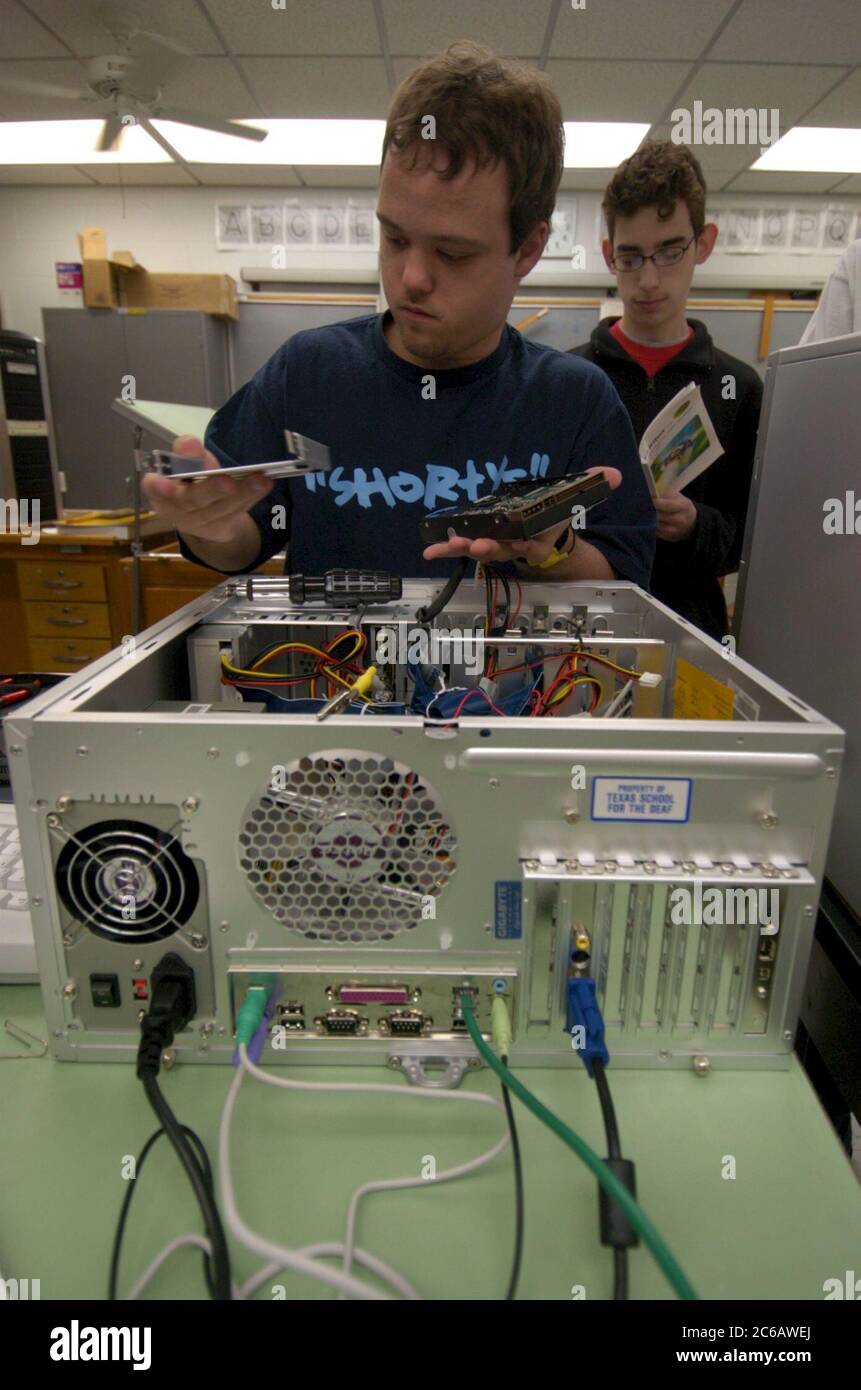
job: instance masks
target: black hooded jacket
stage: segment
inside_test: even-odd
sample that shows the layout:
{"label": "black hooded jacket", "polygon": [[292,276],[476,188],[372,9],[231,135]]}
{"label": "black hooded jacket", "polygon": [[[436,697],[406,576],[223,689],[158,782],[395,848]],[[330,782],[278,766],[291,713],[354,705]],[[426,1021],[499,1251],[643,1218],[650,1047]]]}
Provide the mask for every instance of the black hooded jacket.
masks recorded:
{"label": "black hooded jacket", "polygon": [[666,605],[719,640],[727,631],[727,611],[718,578],[737,570],[740,561],[763,390],[759,375],[746,363],[716,348],[705,326],[691,318],[694,338],[651,379],[612,336],[609,321],[601,320],[587,343],[570,350],[602,367],[612,381],[631,418],[638,442],[658,411],[692,380],[700,387],[705,406],[726,452],[684,490],[697,508],[697,521],[690,536],[678,543],[658,539],[651,583],[652,594]]}

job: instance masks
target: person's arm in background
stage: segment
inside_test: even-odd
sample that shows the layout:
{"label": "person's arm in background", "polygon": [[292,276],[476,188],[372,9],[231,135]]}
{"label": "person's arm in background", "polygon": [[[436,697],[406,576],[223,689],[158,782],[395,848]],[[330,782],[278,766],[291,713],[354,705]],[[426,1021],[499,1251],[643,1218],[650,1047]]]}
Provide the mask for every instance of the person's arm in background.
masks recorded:
{"label": "person's arm in background", "polygon": [[697,566],[718,578],[737,570],[740,562],[754,463],[763,387],[757,375],[740,402],[731,437],[724,455],[713,463],[702,477],[710,498],[709,502],[690,498],[683,493],[671,493],[654,501],[659,520],[658,537],[675,543],[675,556],[686,564]]}
{"label": "person's arm in background", "polygon": [[852,333],[854,320],[853,304],[847,264],[847,253],[843,253],[821,292],[817,306],[799,341],[798,346]]}

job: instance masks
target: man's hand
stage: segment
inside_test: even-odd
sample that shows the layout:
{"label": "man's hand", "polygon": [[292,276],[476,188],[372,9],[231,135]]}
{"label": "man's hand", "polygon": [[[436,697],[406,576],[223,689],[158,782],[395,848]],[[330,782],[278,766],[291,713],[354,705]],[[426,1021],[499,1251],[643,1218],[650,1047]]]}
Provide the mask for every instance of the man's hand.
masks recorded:
{"label": "man's hand", "polygon": [[[560,529],[558,525],[532,539],[501,544],[489,538],[473,539],[455,536],[445,542],[432,544],[423,551],[423,558],[427,560],[467,556],[472,559],[490,564],[497,564],[520,558],[530,567],[536,567],[549,557],[557,539],[564,535],[568,527]],[[617,469],[596,467],[584,471],[590,474],[603,473],[612,490],[617,488],[622,480],[622,473]]]}
{"label": "man's hand", "polygon": [[203,458],[207,470],[213,471],[213,478],[200,481],[174,480],[154,474],[143,474],[141,484],[143,494],[159,518],[184,535],[214,542],[233,541],[237,531],[237,518],[246,513],[254,502],[271,489],[274,483],[263,474],[246,475],[240,479],[231,479],[231,469],[223,469],[216,458],[194,436],[181,436],[174,441],[173,452],[192,458]]}
{"label": "man's hand", "polygon": [[671,491],[664,495],[653,499],[657,514],[657,535],[658,539],[676,542],[686,539],[692,532],[697,522],[697,511],[693,502],[681,493]]}

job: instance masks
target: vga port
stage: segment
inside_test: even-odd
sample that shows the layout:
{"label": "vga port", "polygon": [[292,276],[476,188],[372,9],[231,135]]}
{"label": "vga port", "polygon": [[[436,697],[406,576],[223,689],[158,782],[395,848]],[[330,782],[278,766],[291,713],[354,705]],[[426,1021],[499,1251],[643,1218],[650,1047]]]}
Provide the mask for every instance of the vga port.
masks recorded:
{"label": "vga port", "polygon": [[430,1016],[419,1010],[396,1010],[380,1017],[378,1024],[380,1033],[387,1036],[428,1036],[434,1020]]}
{"label": "vga port", "polygon": [[368,1030],[368,1020],[360,1016],[357,1011],[351,1009],[333,1008],[315,1018],[314,1023],[315,1032],[321,1035],[332,1036],[360,1036],[366,1034]]}

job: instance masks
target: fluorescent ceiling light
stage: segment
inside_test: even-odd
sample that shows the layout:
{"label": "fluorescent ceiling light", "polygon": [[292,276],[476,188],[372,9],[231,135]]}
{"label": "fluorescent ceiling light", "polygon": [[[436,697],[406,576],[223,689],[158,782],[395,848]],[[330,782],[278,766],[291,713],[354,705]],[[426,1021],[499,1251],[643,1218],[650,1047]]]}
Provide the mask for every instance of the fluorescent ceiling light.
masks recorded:
{"label": "fluorescent ceiling light", "polygon": [[861,173],[861,129],[855,128],[808,127],[797,126],[790,129],[751,166],[752,170],[839,173]]}
{"label": "fluorescent ceiling light", "polygon": [[15,122],[0,122],[0,165],[106,164],[167,163],[171,158],[141,127],[129,126],[123,135],[121,149],[113,152],[99,152],[96,147],[103,125],[103,120],[71,120]]}
{"label": "fluorescent ceiling light", "polygon": [[381,120],[313,119],[269,119],[251,118],[240,123],[266,128],[269,132],[265,140],[258,143],[162,119],[153,120],[153,124],[187,162],[250,165],[379,166],[385,122]]}
{"label": "fluorescent ceiling light", "polygon": [[649,123],[593,122],[564,122],[566,140],[565,155],[565,169],[613,168],[635,151],[650,129]]}
{"label": "fluorescent ceiling light", "polygon": [[[206,164],[378,167],[386,122],[381,120],[267,119],[252,117],[241,123],[265,127],[269,132],[265,140],[258,143],[159,118],[152,123],[186,162]],[[139,126],[131,125],[124,132],[119,150],[101,153],[95,149],[102,127],[102,120],[0,122],[0,165],[166,163],[170,157]],[[566,169],[611,168],[634,152],[650,128],[646,123],[566,122]]]}

